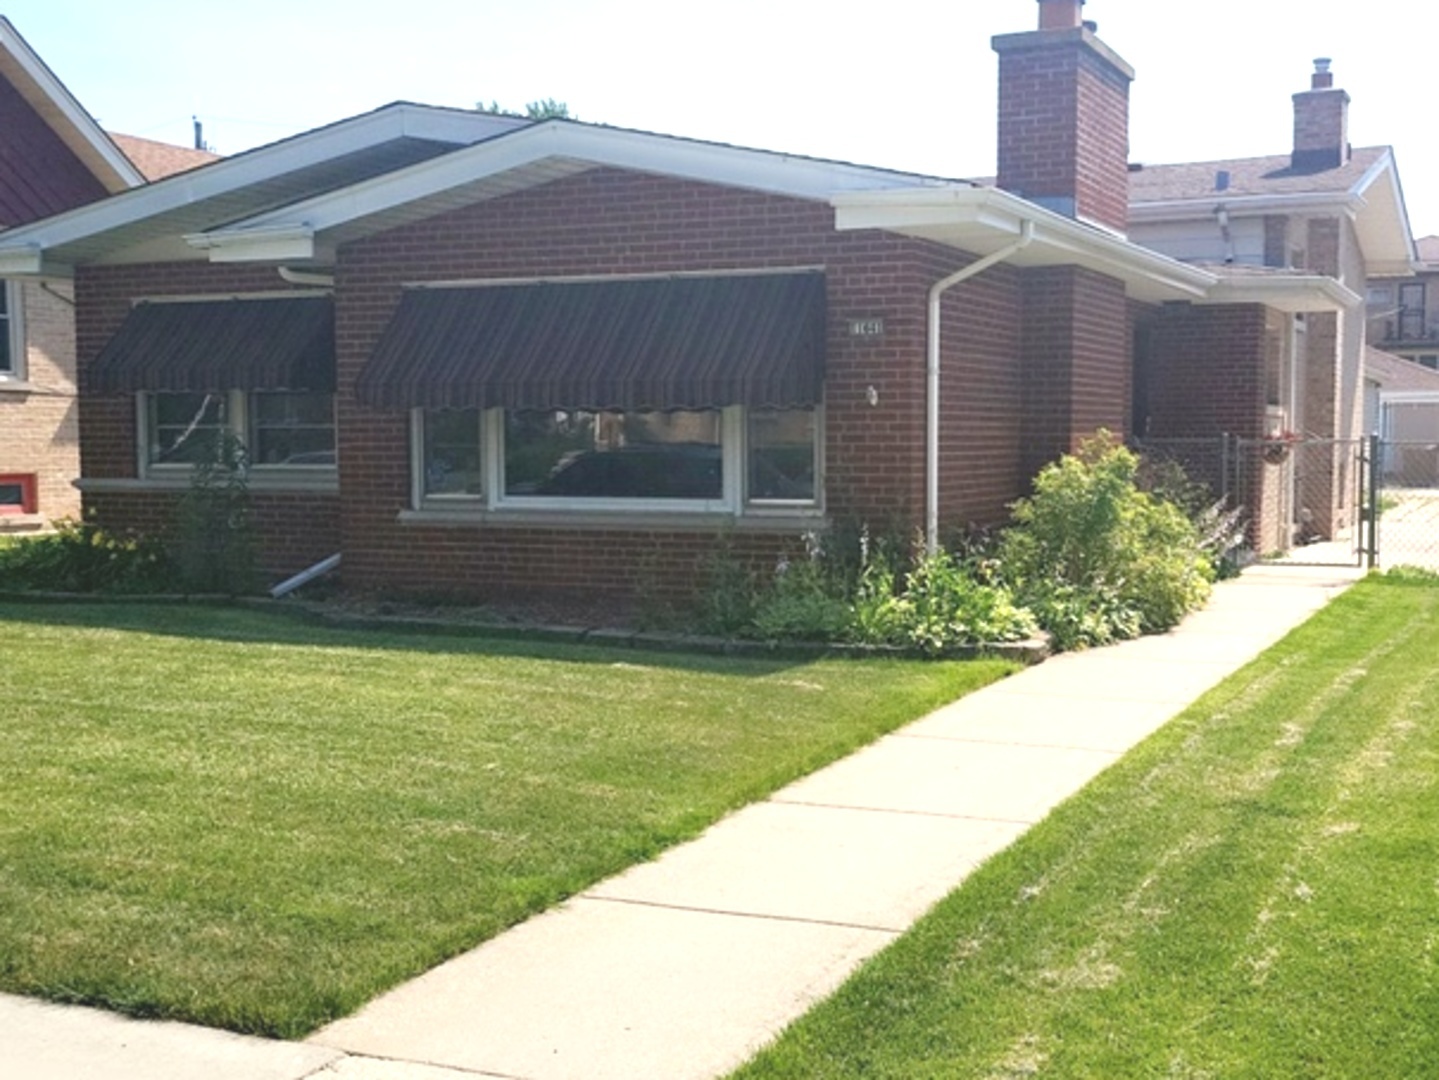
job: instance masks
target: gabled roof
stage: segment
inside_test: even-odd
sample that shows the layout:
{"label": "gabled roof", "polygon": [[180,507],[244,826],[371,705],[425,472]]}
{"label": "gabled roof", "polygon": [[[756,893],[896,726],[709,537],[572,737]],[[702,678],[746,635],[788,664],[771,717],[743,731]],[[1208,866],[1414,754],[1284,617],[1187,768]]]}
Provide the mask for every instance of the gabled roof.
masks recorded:
{"label": "gabled roof", "polygon": [[113,132],[108,136],[142,174],[146,180],[152,182],[220,160],[220,156],[211,152]]}
{"label": "gabled roof", "polygon": [[109,192],[115,193],[142,183],[144,179],[140,172],[109,138],[6,18],[0,15],[0,76],[9,81],[63,142]]}
{"label": "gabled roof", "polygon": [[599,167],[621,168],[825,202],[838,193],[897,189],[971,187],[964,182],[625,129],[553,119],[505,133],[473,146],[189,237],[188,242],[220,261],[254,258],[325,258],[335,245],[470,204]]}
{"label": "gabled roof", "polygon": [[1338,166],[1325,169],[1293,169],[1290,154],[1163,165],[1136,165],[1130,171],[1130,203],[1137,204],[1199,200],[1212,204],[1214,200],[1258,196],[1306,195],[1351,192],[1381,159],[1392,153],[1386,146],[1355,149],[1349,160]]}
{"label": "gabled roof", "polygon": [[1439,395],[1439,372],[1425,367],[1413,361],[1368,346],[1365,352],[1365,378],[1377,384],[1383,393],[1415,393]]}
{"label": "gabled roof", "polygon": [[524,120],[464,110],[441,109],[398,103],[216,162],[0,235],[0,275],[63,273],[78,263],[156,261],[196,257],[181,237],[359,183],[529,124]]}
{"label": "gabled roof", "polygon": [[1439,236],[1430,235],[1416,240],[1416,246],[1419,262],[1432,265],[1425,269],[1433,268],[1433,264],[1439,264]]}
{"label": "gabled roof", "polygon": [[1408,274],[1416,258],[1404,199],[1392,150],[1388,146],[1354,149],[1346,162],[1328,169],[1294,169],[1289,155],[1135,167],[1130,174],[1130,222],[1134,226],[1209,217],[1222,207],[1232,214],[1345,213],[1352,217],[1370,276]]}

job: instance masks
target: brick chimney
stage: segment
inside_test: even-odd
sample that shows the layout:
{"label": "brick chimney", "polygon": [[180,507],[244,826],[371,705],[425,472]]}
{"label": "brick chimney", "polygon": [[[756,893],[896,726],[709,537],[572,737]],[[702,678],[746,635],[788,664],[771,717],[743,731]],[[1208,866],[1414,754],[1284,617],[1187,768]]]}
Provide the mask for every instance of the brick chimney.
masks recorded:
{"label": "brick chimney", "polygon": [[1334,88],[1329,58],[1319,58],[1314,61],[1315,67],[1310,90],[1294,94],[1294,144],[1291,161],[1294,170],[1313,171],[1337,167],[1347,161],[1350,155],[1348,136],[1348,107],[1351,99],[1345,90]]}
{"label": "brick chimney", "polygon": [[1052,210],[1123,233],[1128,225],[1128,93],[1134,70],[1096,36],[1094,24],[1083,21],[1083,0],[1039,0],[1039,28],[1034,31],[996,36],[991,43],[999,55],[998,186]]}

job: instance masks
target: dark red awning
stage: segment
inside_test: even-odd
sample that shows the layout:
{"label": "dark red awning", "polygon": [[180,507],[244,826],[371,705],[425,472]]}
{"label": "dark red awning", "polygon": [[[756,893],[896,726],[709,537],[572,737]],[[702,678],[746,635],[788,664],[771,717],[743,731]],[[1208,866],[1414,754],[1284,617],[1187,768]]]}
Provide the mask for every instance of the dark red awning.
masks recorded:
{"label": "dark red awning", "polygon": [[376,407],[658,409],[699,408],[739,404],[775,407],[816,405],[820,400],[825,353],[825,294],[823,274],[809,272],[408,289],[358,382],[359,400]]}
{"label": "dark red awning", "polygon": [[102,393],[143,391],[218,392],[233,390],[289,390],[333,392],[335,384],[333,303],[329,297],[313,297],[142,302],[136,305],[97,359],[91,374],[91,388]]}

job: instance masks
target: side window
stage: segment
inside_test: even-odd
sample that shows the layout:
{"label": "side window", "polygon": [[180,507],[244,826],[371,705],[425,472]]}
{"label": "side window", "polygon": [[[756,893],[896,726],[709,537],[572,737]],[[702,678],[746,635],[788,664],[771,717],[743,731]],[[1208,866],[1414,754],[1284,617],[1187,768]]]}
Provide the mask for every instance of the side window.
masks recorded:
{"label": "side window", "polygon": [[752,409],[748,411],[747,432],[748,464],[747,497],[750,502],[814,504],[817,496],[817,478],[818,438],[816,409]]}
{"label": "side window", "polygon": [[24,342],[20,324],[20,287],[14,283],[0,281],[0,379],[23,379],[25,375],[24,368]]}
{"label": "side window", "polygon": [[334,395],[326,393],[265,391],[252,394],[249,401],[250,430],[247,442],[252,463],[258,466],[333,466],[336,461]]}
{"label": "side window", "polygon": [[476,409],[455,409],[451,410],[424,410],[420,418],[420,498],[477,498],[483,494],[480,412]]}
{"label": "side window", "polygon": [[229,424],[230,405],[226,394],[155,392],[146,395],[146,465],[193,465],[202,461],[213,461],[218,451],[220,436]]}

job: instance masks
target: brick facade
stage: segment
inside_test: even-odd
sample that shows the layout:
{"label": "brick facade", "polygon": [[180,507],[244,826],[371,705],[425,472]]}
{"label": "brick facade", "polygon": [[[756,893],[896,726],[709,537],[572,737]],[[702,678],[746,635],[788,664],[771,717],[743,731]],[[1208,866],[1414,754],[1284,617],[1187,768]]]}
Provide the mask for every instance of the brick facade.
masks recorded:
{"label": "brick facade", "polygon": [[[73,483],[78,470],[78,424],[73,367],[74,333],[69,284],[61,282],[28,283],[15,290],[20,299],[20,313],[25,339],[25,380],[17,387],[0,381],[0,474],[35,474],[37,482],[37,518],[47,521],[79,515],[81,501]],[[0,529],[18,526],[37,528],[40,522],[27,517],[17,518],[0,517]]]}
{"label": "brick facade", "polygon": [[[696,523],[680,527],[585,525],[581,514],[509,524],[477,521],[441,525],[401,518],[412,501],[409,413],[363,407],[354,398],[354,384],[409,282],[820,267],[825,273],[829,324],[824,409],[825,509],[831,523],[868,523],[877,533],[909,532],[923,523],[926,322],[928,287],[970,260],[948,247],[876,231],[836,232],[831,209],[821,203],[609,169],[598,170],[446,213],[342,246],[335,270],[339,499],[256,494],[267,567],[280,574],[340,550],[345,583],[361,589],[477,596],[550,590],[663,595],[693,591],[719,545],[757,569],[798,548],[798,530]],[[940,509],[944,530],[1003,521],[1009,503],[1024,493],[1033,462],[1062,452],[1098,426],[1123,430],[1129,391],[1126,305],[1121,284],[1088,271],[1020,271],[1000,265],[955,288],[944,298]],[[282,286],[272,267],[185,264],[85,267],[78,274],[80,381],[137,296],[270,292]],[[132,396],[86,394],[82,402],[84,476],[92,480],[132,481],[137,477],[135,409]],[[153,531],[166,528],[176,493],[113,488],[88,492],[86,506],[109,525]],[[1060,379],[1062,403],[1031,424],[1024,413],[1040,382]],[[882,319],[881,337],[851,337],[847,328],[853,319]],[[1041,357],[1023,327],[1032,319],[1048,327]],[[1044,449],[1030,453],[1024,443],[1037,437]]]}

